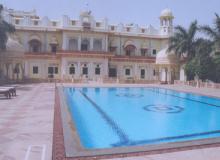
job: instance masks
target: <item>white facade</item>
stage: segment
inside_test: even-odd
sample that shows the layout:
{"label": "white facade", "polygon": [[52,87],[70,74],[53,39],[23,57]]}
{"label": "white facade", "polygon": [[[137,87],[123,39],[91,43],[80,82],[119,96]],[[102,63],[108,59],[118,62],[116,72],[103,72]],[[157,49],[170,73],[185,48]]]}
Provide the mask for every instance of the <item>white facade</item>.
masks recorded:
{"label": "white facade", "polygon": [[[67,16],[62,16],[61,21],[55,21],[51,20],[46,17],[41,18],[36,15],[36,11],[29,12],[17,11],[5,8],[3,13],[6,21],[16,26],[16,32],[13,36],[16,40],[24,48],[24,60],[21,66],[25,66],[23,76],[28,79],[44,79],[53,78],[65,81],[69,81],[87,79],[93,80],[104,79],[130,80],[143,81],[149,82],[161,80],[166,81],[171,81],[171,76],[164,77],[164,73],[160,73],[160,64],[156,63],[157,53],[167,47],[169,38],[173,31],[173,17],[172,12],[168,9],[162,11],[159,20],[161,26],[158,30],[150,25],[147,27],[141,27],[137,25],[129,24],[110,25],[107,19],[98,21],[92,16],[91,12],[87,11],[81,12],[79,18],[74,20]],[[167,63],[169,72],[166,71],[165,74],[171,74],[172,70]]]}

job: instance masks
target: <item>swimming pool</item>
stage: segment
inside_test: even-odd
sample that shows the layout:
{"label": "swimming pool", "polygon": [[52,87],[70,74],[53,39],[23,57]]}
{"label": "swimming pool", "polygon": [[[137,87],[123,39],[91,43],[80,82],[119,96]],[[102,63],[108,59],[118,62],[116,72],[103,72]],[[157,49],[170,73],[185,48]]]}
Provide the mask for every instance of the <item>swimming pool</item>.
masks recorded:
{"label": "swimming pool", "polygon": [[220,99],[203,96],[159,88],[72,88],[64,87],[64,92],[73,123],[75,124],[81,143],[86,149],[98,149],[128,146],[138,146],[152,144],[158,144],[183,141],[189,141],[193,140],[220,137]]}

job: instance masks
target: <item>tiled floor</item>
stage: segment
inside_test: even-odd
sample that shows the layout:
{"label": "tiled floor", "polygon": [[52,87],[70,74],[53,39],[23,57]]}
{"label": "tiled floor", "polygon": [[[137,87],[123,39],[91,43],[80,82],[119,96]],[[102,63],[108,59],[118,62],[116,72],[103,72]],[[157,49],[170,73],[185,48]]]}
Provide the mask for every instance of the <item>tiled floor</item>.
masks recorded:
{"label": "tiled floor", "polygon": [[[51,158],[52,146],[51,148],[52,142],[53,116],[54,104],[54,84],[35,84],[33,85],[26,85],[19,88],[17,92],[18,96],[10,100],[4,99],[0,96],[0,160],[40,160],[43,152],[41,151],[45,150],[45,160],[50,160]],[[28,153],[28,148],[30,149]],[[27,159],[24,158],[27,157]]]}
{"label": "tiled floor", "polygon": [[184,151],[169,153],[153,155],[143,156],[138,157],[120,158],[116,158],[111,160],[220,160],[220,147],[217,148],[212,148],[202,149],[196,150]]}
{"label": "tiled floor", "polygon": [[[54,111],[54,84],[48,84],[39,84],[27,85],[21,86],[18,90],[18,96],[10,100],[4,99],[0,96],[0,160],[40,160],[44,149],[45,153],[45,160],[51,160],[52,146],[53,117]],[[116,158],[113,160],[220,160],[220,146],[215,148],[211,148],[170,153],[142,156],[138,157],[120,158]],[[220,90],[212,89],[199,89],[191,87],[174,85],[172,86],[162,86],[180,90],[191,91],[220,97]],[[142,85],[122,85],[125,86],[144,86]],[[106,85],[98,84],[98,86],[108,86]],[[116,86],[115,84],[111,86]]]}

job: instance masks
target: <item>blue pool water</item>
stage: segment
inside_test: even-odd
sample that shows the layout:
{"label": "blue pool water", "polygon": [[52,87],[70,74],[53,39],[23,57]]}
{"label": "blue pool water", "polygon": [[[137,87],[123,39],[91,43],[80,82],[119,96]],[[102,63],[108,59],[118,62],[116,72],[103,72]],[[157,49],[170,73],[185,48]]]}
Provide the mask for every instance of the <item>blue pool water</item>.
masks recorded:
{"label": "blue pool water", "polygon": [[88,149],[109,148],[115,147],[140,145],[164,143],[199,139],[220,137],[220,99],[169,90],[156,88],[65,88],[64,91],[67,102],[73,121],[76,126],[79,137],[83,146]]}

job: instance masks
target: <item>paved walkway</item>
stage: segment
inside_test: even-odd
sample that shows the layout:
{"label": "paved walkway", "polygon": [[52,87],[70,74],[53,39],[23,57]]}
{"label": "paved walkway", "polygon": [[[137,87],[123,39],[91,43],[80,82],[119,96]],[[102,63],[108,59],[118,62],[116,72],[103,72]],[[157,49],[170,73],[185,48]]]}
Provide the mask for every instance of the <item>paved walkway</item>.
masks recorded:
{"label": "paved walkway", "polygon": [[190,86],[182,85],[162,85],[160,86],[166,88],[170,89],[174,89],[179,91],[183,91],[197,93],[199,94],[211,96],[218,97],[220,98],[220,89],[208,88],[198,88]]}
{"label": "paved walkway", "polygon": [[153,155],[143,156],[137,157],[121,158],[111,159],[114,160],[220,160],[220,147],[216,147],[218,148],[214,148],[200,149],[196,150],[182,151],[170,153],[161,154]]}
{"label": "paved walkway", "polygon": [[[2,97],[0,97],[0,160],[40,160],[45,150],[45,160],[51,160],[52,146],[53,119],[54,109],[54,84],[44,84],[39,84],[27,85],[21,86],[18,90],[18,96],[10,100],[5,99]],[[211,148],[187,151],[182,151],[178,152],[143,156],[138,157],[120,158],[115,158],[114,160],[220,160],[220,147],[215,148]],[[212,89],[199,89],[192,87],[175,85],[169,86],[164,84],[163,87],[168,87],[173,89],[189,91],[201,93],[220,97],[220,90]],[[132,86],[137,87],[146,85],[132,85],[120,85],[123,86]],[[98,86],[108,86],[106,85],[99,85]],[[95,86],[97,85],[89,85],[91,86]],[[113,86],[118,86],[114,84]]]}
{"label": "paved walkway", "polygon": [[53,127],[54,93],[54,84],[35,84],[33,85],[26,85],[19,88],[17,92],[18,96],[10,100],[0,97],[0,160],[41,160],[41,156],[44,156],[45,152],[45,160],[50,160],[52,151],[52,135]]}

